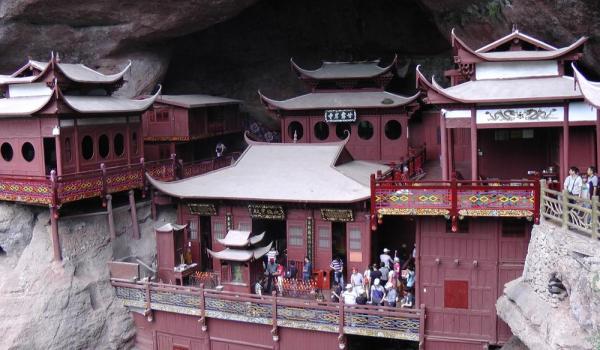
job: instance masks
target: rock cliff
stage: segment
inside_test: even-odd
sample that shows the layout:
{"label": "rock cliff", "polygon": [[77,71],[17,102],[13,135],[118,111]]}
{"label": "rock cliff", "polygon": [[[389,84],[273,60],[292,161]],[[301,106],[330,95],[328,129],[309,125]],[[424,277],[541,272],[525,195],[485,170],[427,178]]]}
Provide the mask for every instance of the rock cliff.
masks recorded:
{"label": "rock cliff", "polygon": [[[597,350],[600,346],[600,242],[590,240],[575,233],[561,229],[549,223],[543,223],[534,227],[522,277],[507,284],[502,295],[497,302],[497,314],[508,324],[515,335],[530,349],[556,350],[560,349],[577,350]],[[554,295],[549,292],[549,281],[554,274],[559,278],[567,291],[561,295]]]}

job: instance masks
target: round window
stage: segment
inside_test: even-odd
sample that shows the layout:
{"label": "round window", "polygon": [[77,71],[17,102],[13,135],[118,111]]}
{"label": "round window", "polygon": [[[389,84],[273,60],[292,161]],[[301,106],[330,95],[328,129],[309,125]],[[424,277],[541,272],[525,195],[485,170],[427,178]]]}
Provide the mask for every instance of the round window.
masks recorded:
{"label": "round window", "polygon": [[368,140],[373,136],[374,130],[372,123],[369,121],[361,121],[358,125],[358,135],[361,139]]}
{"label": "round window", "polygon": [[301,123],[297,121],[292,121],[288,126],[288,135],[290,139],[295,140],[293,139],[300,140],[301,140],[303,136],[303,127]]}
{"label": "round window", "polygon": [[322,121],[318,122],[314,125],[314,133],[316,138],[320,140],[324,140],[328,138],[329,134],[329,128],[328,124]]}
{"label": "round window", "polygon": [[99,149],[98,149],[100,157],[102,158],[106,158],[108,156],[109,152],[109,139],[107,135],[103,134],[104,135],[101,135],[98,141],[98,145]]}
{"label": "round window", "polygon": [[11,161],[13,157],[13,149],[10,143],[4,142],[0,147],[0,152],[2,156],[3,159],[8,162],[9,161]]}
{"label": "round window", "polygon": [[82,139],[81,149],[82,147],[82,157],[86,160],[90,160],[93,156],[94,152],[93,145],[93,141],[91,136],[87,135]]}
{"label": "round window", "polygon": [[29,162],[30,162],[34,159],[35,155],[35,151],[34,146],[29,142],[27,142],[23,144],[22,149],[22,155],[25,160]]}
{"label": "round window", "polygon": [[124,138],[122,134],[121,133],[117,133],[114,138],[114,151],[117,156],[122,156],[124,152]]}
{"label": "round window", "polygon": [[385,124],[384,130],[385,136],[389,139],[394,140],[399,139],[402,133],[402,128],[401,123],[395,120],[390,120]]}
{"label": "round window", "polygon": [[336,126],[336,134],[339,139],[345,139],[350,135],[351,131],[351,125],[347,123],[338,123]]}

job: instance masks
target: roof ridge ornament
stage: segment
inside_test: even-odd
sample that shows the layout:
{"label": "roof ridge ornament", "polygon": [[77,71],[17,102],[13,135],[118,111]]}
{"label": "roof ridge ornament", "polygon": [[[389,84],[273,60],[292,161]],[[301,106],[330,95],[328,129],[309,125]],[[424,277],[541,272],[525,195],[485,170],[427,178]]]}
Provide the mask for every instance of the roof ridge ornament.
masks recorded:
{"label": "roof ridge ornament", "polygon": [[516,23],[513,23],[512,26],[512,32],[515,33],[515,32],[517,33],[519,32],[518,27]]}

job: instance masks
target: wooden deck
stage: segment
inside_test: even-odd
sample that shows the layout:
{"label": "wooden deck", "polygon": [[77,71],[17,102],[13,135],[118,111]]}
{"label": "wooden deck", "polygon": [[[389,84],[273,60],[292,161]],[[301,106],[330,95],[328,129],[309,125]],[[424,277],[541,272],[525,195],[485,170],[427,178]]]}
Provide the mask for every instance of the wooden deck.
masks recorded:
{"label": "wooden deck", "polygon": [[346,306],[342,303],[320,302],[272,296],[261,296],[212,290],[201,288],[185,287],[166,284],[134,282],[118,279],[110,279],[118,297],[129,309],[135,309],[147,315],[154,311],[159,311],[199,317],[199,321],[203,326],[208,318],[237,321],[258,324],[271,325],[275,331],[279,327],[300,329],[323,332],[338,333],[342,337],[348,334],[414,341],[422,340],[425,321],[425,309],[406,309],[365,305]]}

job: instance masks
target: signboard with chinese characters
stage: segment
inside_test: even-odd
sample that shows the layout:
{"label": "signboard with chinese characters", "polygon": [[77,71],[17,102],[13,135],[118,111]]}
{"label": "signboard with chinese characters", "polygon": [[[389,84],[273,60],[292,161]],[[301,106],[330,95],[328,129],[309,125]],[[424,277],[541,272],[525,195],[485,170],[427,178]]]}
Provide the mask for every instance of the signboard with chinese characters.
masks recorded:
{"label": "signboard with chinese characters", "polygon": [[350,222],[354,221],[353,217],[353,213],[351,209],[321,209],[321,215],[322,219],[326,221],[339,222]]}
{"label": "signboard with chinese characters", "polygon": [[326,110],[324,114],[325,116],[325,121],[328,122],[352,122],[356,121],[356,119],[357,115],[355,110]]}
{"label": "signboard with chinese characters", "polygon": [[285,213],[283,207],[279,205],[254,204],[249,204],[248,207],[249,213],[251,218],[260,219],[285,220]]}
{"label": "signboard with chinese characters", "polygon": [[209,216],[213,216],[217,215],[217,213],[216,208],[214,204],[196,203],[189,203],[188,206],[190,213],[191,214],[196,215]]}

